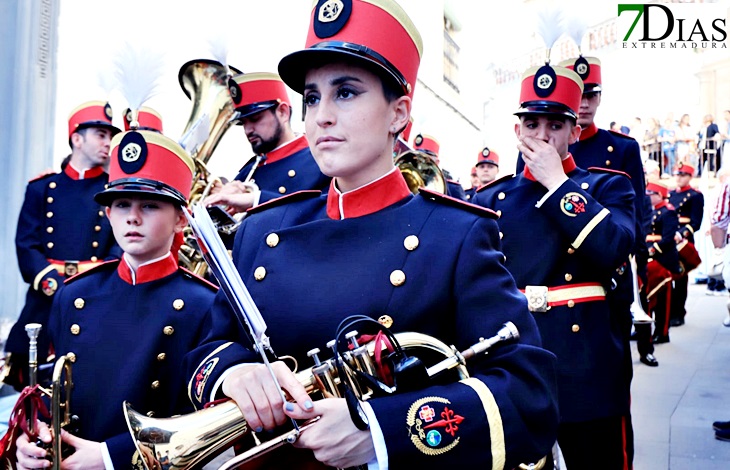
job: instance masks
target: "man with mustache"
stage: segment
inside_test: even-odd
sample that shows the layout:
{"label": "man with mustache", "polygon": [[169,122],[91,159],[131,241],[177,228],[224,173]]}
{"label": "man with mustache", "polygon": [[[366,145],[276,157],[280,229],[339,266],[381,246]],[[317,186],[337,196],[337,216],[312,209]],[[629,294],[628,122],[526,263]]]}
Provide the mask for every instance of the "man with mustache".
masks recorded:
{"label": "man with mustache", "polygon": [[241,212],[272,199],[303,190],[323,190],[328,187],[330,179],[321,173],[312,157],[305,135],[296,136],[290,125],[292,109],[285,84],[276,73],[243,73],[232,78],[231,91],[237,114],[237,124],[243,126],[255,155],[243,166],[235,180],[221,187],[219,191],[206,199],[205,203],[209,205],[221,204],[227,206],[229,213]]}

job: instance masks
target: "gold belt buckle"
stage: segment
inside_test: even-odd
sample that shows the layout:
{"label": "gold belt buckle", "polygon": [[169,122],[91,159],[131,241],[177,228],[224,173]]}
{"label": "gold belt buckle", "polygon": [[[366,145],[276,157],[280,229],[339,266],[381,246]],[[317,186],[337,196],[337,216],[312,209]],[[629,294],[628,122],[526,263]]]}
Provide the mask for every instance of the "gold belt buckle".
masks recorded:
{"label": "gold belt buckle", "polygon": [[65,261],[64,269],[65,277],[69,277],[73,276],[78,273],[78,268],[79,262],[77,261]]}
{"label": "gold belt buckle", "polygon": [[547,312],[549,308],[548,301],[548,290],[547,286],[528,286],[525,287],[525,294],[527,298],[529,311],[534,312]]}

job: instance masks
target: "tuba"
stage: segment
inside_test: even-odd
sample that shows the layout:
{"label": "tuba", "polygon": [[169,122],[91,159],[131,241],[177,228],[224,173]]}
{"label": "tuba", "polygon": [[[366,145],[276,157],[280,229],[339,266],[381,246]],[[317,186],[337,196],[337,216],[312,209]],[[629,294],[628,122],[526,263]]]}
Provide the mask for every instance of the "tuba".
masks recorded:
{"label": "tuba", "polygon": [[[206,197],[219,178],[212,177],[207,165],[221,138],[235,120],[234,104],[229,85],[231,72],[242,73],[233,67],[227,67],[214,60],[199,59],[187,62],[181,68],[178,75],[179,83],[193,105],[190,116],[179,143],[191,156],[195,163],[192,186],[188,202],[191,206]],[[208,267],[196,250],[197,246],[190,230],[186,229],[184,236],[185,241],[179,252],[180,264],[199,276],[204,276]]]}
{"label": "tuba", "polygon": [[446,179],[442,171],[433,159],[427,154],[423,152],[415,150],[406,150],[398,155],[395,159],[395,164],[399,169],[410,189],[413,194],[418,194],[419,188],[426,188],[444,194],[447,192],[447,186]]}
{"label": "tuba", "polygon": [[[244,435],[252,433],[258,443],[255,433],[251,431],[235,402],[227,401],[209,408],[183,416],[170,418],[152,418],[133,410],[128,403],[124,403],[124,410],[130,433],[147,470],[162,468],[157,455],[169,456],[169,470],[191,469],[215,457]],[[383,347],[382,343],[371,341],[361,345],[357,341],[357,331],[345,334],[353,348],[324,362],[319,360],[320,349],[312,349],[307,353],[315,364],[310,368],[296,373],[296,377],[314,400],[330,397],[343,397],[346,387],[352,387],[362,400],[367,400],[378,392],[371,382],[363,382],[361,371],[376,378],[377,367],[373,358],[377,347]],[[427,378],[434,378],[451,369],[461,380],[469,377],[465,364],[466,360],[486,352],[494,345],[519,337],[519,333],[514,324],[508,322],[492,338],[484,339],[461,352],[433,337],[414,332],[398,333],[393,335],[404,351],[420,350],[424,354],[444,358],[426,369]],[[251,448],[227,462],[219,469],[232,469],[237,468],[287,443],[293,443],[301,432],[316,422],[317,418],[301,425],[298,430],[293,430]],[[327,344],[333,347],[334,340]]]}

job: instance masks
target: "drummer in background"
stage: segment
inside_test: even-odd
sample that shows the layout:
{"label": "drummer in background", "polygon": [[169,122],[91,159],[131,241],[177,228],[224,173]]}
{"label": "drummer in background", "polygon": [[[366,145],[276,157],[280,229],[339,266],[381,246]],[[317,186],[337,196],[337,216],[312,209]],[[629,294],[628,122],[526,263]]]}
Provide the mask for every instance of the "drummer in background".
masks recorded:
{"label": "drummer in background", "polygon": [[250,210],[236,236],[232,260],[266,321],[272,348],[280,355],[292,355],[304,365],[309,349],[323,346],[335,335],[339,322],[355,313],[382,320],[394,332],[416,331],[437,337],[461,349],[499,330],[508,319],[521,331],[519,341],[494,347],[487,356],[477,358],[469,364],[471,378],[379,397],[349,405],[342,397],[313,401],[283,361],[271,364],[280,384],[292,399],[282,402],[280,391],[239,327],[225,295],[219,295],[214,302],[212,327],[204,345],[189,355],[190,396],[198,407],[223,396],[234,398],[250,427],[257,432],[286,424],[290,419],[322,418],[302,433],[293,446],[278,450],[296,454],[277,468],[348,467],[373,462],[389,468],[513,468],[523,461],[535,461],[550,452],[556,434],[557,414],[553,355],[540,347],[539,335],[524,298],[504,266],[494,213],[425,189],[413,196],[392,158],[395,139],[407,124],[422,47],[420,35],[402,8],[392,0],[354,0],[342,3],[329,0],[314,4],[305,48],[283,58],[278,66],[281,77],[291,88],[304,95],[305,127],[313,155],[323,173],[334,178],[327,194],[306,192],[281,198]]}
{"label": "drummer in background", "polygon": [[[697,256],[696,250],[694,246],[695,240],[694,235],[700,228],[702,222],[704,210],[704,198],[703,194],[691,186],[691,181],[695,174],[695,168],[690,164],[680,161],[677,165],[676,180],[676,188],[669,193],[669,202],[677,213],[679,224],[677,243],[684,248],[679,254],[684,266],[688,264],[683,260],[684,250],[695,251],[691,255]],[[669,325],[677,328],[685,323],[686,310],[685,306],[688,292],[689,271],[685,269],[679,277],[675,277],[672,289]],[[708,292],[713,293],[716,288],[716,280],[712,285],[708,279]]]}

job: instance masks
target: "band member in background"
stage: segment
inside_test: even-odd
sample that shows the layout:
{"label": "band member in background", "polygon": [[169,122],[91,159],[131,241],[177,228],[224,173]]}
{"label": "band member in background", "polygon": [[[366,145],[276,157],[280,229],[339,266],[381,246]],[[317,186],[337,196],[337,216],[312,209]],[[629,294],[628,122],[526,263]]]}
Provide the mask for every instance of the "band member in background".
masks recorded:
{"label": "band member in background", "polygon": [[650,196],[654,212],[652,218],[651,226],[646,235],[646,243],[649,255],[648,270],[648,296],[650,310],[654,312],[655,322],[655,330],[653,338],[653,343],[657,344],[669,342],[669,315],[672,293],[671,284],[672,278],[681,273],[681,269],[675,239],[679,226],[677,215],[672,205],[668,204],[669,192],[667,187],[659,181],[649,181],[647,185],[647,192]]}
{"label": "band member in background", "polygon": [[684,249],[678,254],[685,268],[680,276],[675,277],[672,289],[669,325],[674,327],[683,325],[685,321],[687,293],[689,276],[689,270],[697,265],[690,259],[684,259],[683,253],[689,253],[691,258],[698,258],[697,252],[694,246],[694,235],[700,228],[704,211],[704,197],[702,193],[693,188],[690,183],[695,173],[695,168],[689,164],[680,161],[677,166],[676,180],[677,184],[675,189],[669,193],[669,203],[673,206],[678,218],[679,228],[678,244]]}
{"label": "band member in background", "polygon": [[319,169],[312,157],[305,135],[296,136],[290,125],[292,110],[286,87],[278,75],[271,73],[247,73],[232,77],[238,89],[233,95],[238,119],[237,123],[243,127],[255,155],[242,168],[236,178],[206,200],[206,205],[223,204],[228,206],[232,212],[241,212],[266,201],[303,190],[326,190],[330,180]]}
{"label": "band member in background", "polygon": [[469,201],[474,195],[479,186],[480,186],[479,181],[477,174],[476,167],[472,167],[470,174],[471,187],[465,191],[466,200]]}
{"label": "band member in background", "polygon": [[[309,455],[326,465],[343,468],[375,461],[390,468],[435,468],[443,465],[512,468],[524,461],[535,461],[549,452],[556,436],[557,412],[554,384],[554,355],[540,347],[539,335],[522,295],[504,266],[494,213],[427,190],[413,196],[392,158],[393,143],[408,121],[422,46],[420,35],[402,8],[392,0],[354,0],[333,13],[323,1],[314,6],[305,49],[284,57],[278,66],[281,77],[292,89],[304,95],[306,131],[315,160],[325,174],[334,178],[327,194],[309,192],[278,199],[250,210],[237,233],[233,253],[235,265],[267,323],[271,345],[278,354],[292,354],[302,364],[309,349],[323,346],[333,337],[341,320],[355,313],[382,320],[392,332],[419,331],[461,348],[496,330],[509,319],[520,329],[520,340],[496,348],[469,364],[470,379],[375,398],[356,404],[362,411],[350,410],[344,398],[328,398],[313,402],[283,362],[273,362],[274,373],[293,401],[284,403],[270,374],[243,335],[231,339],[237,325],[226,297],[220,293],[213,306],[214,321],[204,346],[189,355],[190,395],[199,407],[218,397],[229,396],[237,402],[252,430],[259,431],[287,423],[288,418],[322,418],[303,433],[289,451],[297,454],[288,464],[303,469]],[[435,261],[432,249],[441,253]]]}
{"label": "band member in background", "polygon": [[20,391],[27,383],[27,373],[29,340],[24,328],[27,323],[39,323],[44,326],[38,338],[39,359],[44,363],[49,351],[48,316],[55,293],[66,278],[89,269],[111,255],[119,256],[110,225],[101,206],[93,200],[94,194],[104,189],[108,176],[105,169],[108,164],[111,137],[120,131],[112,123],[112,111],[107,102],[91,101],[82,104],[70,113],[68,124],[68,131],[71,153],[68,163],[60,173],[50,173],[29,182],[19,217],[16,234],[16,252],[22,277],[29,285],[25,304],[18,320],[11,330],[5,347],[11,366],[5,381]]}
{"label": "band member in background", "polygon": [[422,152],[430,156],[443,171],[447,186],[447,195],[462,200],[466,201],[466,195],[464,190],[460,183],[451,179],[451,176],[441,165],[439,154],[440,146],[439,142],[432,136],[422,134],[418,134],[414,139],[413,144],[414,149]]}
{"label": "band member in background", "polygon": [[479,180],[479,185],[482,186],[487,184],[495,180],[499,172],[499,155],[495,152],[486,147],[478,154],[478,159],[476,164],[477,176]]}
{"label": "band member in background", "polygon": [[[138,457],[122,412],[122,403],[126,400],[150,415],[168,416],[192,410],[180,369],[184,354],[193,348],[202,335],[205,316],[212,303],[216,287],[178,267],[177,260],[170,252],[174,235],[182,231],[187,222],[182,210],[190,193],[194,162],[177,143],[154,131],[132,131],[116,136],[113,142],[109,188],[97,193],[93,200],[104,206],[116,239],[124,253],[121,260],[110,261],[69,279],[56,295],[50,317],[50,335],[57,354],[70,356],[73,366],[73,413],[79,416],[79,434],[75,436],[64,431],[61,438],[76,451],[63,462],[65,468],[130,468]],[[46,450],[28,441],[27,434],[18,439],[17,456],[20,469],[42,468],[51,465],[45,458]],[[40,425],[40,439],[50,443],[51,437],[47,425]]]}
{"label": "band member in background", "polygon": [[628,178],[603,169],[584,170],[577,167],[568,147],[580,137],[581,129],[576,123],[584,83],[576,73],[563,67],[547,65],[528,69],[522,79],[519,110],[515,113],[519,118],[515,131],[525,167],[522,173],[501,178],[479,189],[473,203],[498,211],[498,221],[507,267],[526,296],[541,333],[544,347],[556,354],[558,361],[558,383],[561,419],[558,440],[568,468],[592,468],[599,454],[602,468],[631,468],[632,444],[626,440],[629,416],[629,379],[625,373],[626,343],[615,322],[607,296],[615,270],[626,261],[634,243],[634,193]]}

